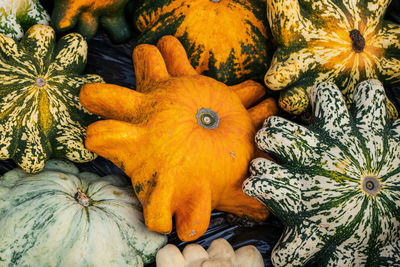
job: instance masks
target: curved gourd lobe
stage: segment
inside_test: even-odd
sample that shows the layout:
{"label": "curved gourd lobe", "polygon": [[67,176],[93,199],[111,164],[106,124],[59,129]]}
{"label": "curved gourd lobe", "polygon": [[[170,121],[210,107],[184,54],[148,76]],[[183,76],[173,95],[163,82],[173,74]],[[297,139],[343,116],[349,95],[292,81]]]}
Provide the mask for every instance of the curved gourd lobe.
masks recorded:
{"label": "curved gourd lobe", "polygon": [[86,83],[103,82],[100,76],[91,74],[81,75],[86,64],[87,50],[87,43],[81,35],[76,33],[67,34],[56,42],[53,27],[37,24],[28,29],[20,42],[1,34],[0,35],[0,159],[12,159],[27,172],[32,173],[39,172],[49,158],[66,158],[75,162],[86,162],[94,159],[96,155],[84,147],[84,139],[87,126],[99,118],[91,114],[80,105],[78,96],[81,86]]}
{"label": "curved gourd lobe", "polygon": [[24,32],[29,29],[32,25],[39,24],[48,25],[50,18],[47,12],[40,3],[39,0],[2,0],[0,4],[0,33],[4,34],[12,38],[19,40],[24,36]]}
{"label": "curved gourd lobe", "polygon": [[261,85],[248,81],[231,88],[211,78],[199,75],[189,63],[184,49],[176,37],[166,36],[161,39],[156,46],[140,45],[135,48],[133,55],[137,85],[136,91],[114,85],[90,84],[83,87],[80,94],[81,104],[90,111],[107,119],[90,125],[87,131],[86,144],[87,148],[109,159],[122,168],[131,178],[136,193],[143,206],[146,225],[149,229],[164,233],[170,232],[172,228],[172,217],[175,216],[177,232],[182,241],[195,240],[207,230],[212,209],[218,209],[259,220],[265,219],[268,213],[261,203],[244,195],[241,189],[242,180],[247,172],[247,165],[254,152],[254,121],[258,124],[264,118],[277,112],[276,103],[271,99],[264,100],[260,106],[256,105],[250,113],[244,107],[241,100],[248,106],[253,105],[265,94]]}
{"label": "curved gourd lobe", "polygon": [[144,224],[141,204],[135,196],[128,180],[124,177],[113,175],[109,175],[102,177],[90,172],[80,172],[74,164],[67,161],[49,160],[43,170],[36,174],[28,174],[19,168],[9,171],[0,178],[0,237],[2,241],[0,245],[0,257],[3,266],[128,266],[141,267],[154,261],[156,253],[167,241],[168,237],[149,231]]}
{"label": "curved gourd lobe", "polygon": [[[331,81],[337,85],[344,96],[347,104],[350,105],[353,101],[353,95],[357,84],[367,79],[378,79],[385,85],[392,85],[400,82],[400,25],[383,20],[384,15],[390,1],[343,1],[329,0],[322,2],[310,4],[309,1],[291,0],[267,0],[267,13],[273,36],[279,45],[273,56],[271,65],[264,78],[267,87],[274,90],[283,90],[280,97],[279,104],[285,111],[297,115],[302,113],[310,106],[307,98],[313,85],[320,82]],[[397,118],[397,111],[392,103],[388,100],[389,117],[393,120]]]}
{"label": "curved gourd lobe", "polygon": [[100,24],[103,27],[114,43],[121,43],[126,41],[130,38],[131,34],[125,18],[125,10],[130,0],[55,0],[51,21],[56,31],[63,32],[74,28],[87,39],[91,39],[96,33]]}
{"label": "curved gourd lobe", "polygon": [[206,250],[201,246],[197,244],[188,244],[181,253],[176,246],[169,244],[167,245],[157,252],[156,263],[158,267],[194,267],[198,266],[219,267],[223,266],[238,267],[263,267],[264,265],[263,259],[257,248],[251,245],[244,246],[234,251],[231,245],[224,239],[218,238],[212,242],[207,250]]}
{"label": "curved gourd lobe", "polygon": [[314,123],[307,128],[279,117],[273,116],[267,119],[263,127],[256,135],[256,142],[263,151],[270,153],[278,159],[281,165],[263,158],[253,160],[250,167],[251,177],[244,182],[243,189],[247,195],[255,197],[264,203],[287,226],[285,231],[273,250],[272,259],[274,266],[303,266],[314,260],[318,260],[321,266],[370,266],[397,265],[400,261],[399,247],[400,241],[400,214],[398,210],[400,203],[399,193],[400,185],[400,146],[400,120],[390,122],[385,92],[381,82],[371,79],[358,84],[354,92],[354,101],[349,109],[338,87],[333,83],[325,82],[315,85],[311,92],[310,97],[314,114]]}
{"label": "curved gourd lobe", "polygon": [[[272,39],[267,24],[265,10],[265,4],[257,0],[243,0],[239,1],[227,0],[222,1],[216,0],[163,0],[157,1],[145,0],[140,2],[136,11],[134,21],[141,34],[138,41],[139,44],[149,43],[154,45],[162,36],[172,35],[178,38],[182,43],[188,55],[189,61],[198,73],[211,77],[226,84],[232,85],[250,79],[262,78],[264,71],[270,62],[270,51],[272,51]],[[177,67],[181,71],[185,71],[185,68]],[[176,58],[175,55],[169,54],[169,56]]]}

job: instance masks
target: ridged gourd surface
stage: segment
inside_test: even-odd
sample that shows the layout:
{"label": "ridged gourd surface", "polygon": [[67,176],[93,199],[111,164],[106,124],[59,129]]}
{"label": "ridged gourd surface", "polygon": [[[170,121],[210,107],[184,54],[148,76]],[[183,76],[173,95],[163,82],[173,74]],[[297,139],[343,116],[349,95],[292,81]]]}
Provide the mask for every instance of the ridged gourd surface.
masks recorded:
{"label": "ridged gourd surface", "polygon": [[127,41],[131,35],[125,16],[128,2],[133,2],[133,0],[54,0],[54,8],[52,12],[51,22],[57,32],[61,32],[69,30],[75,31],[83,35],[87,39],[91,39],[96,33],[99,26],[103,27],[110,37],[113,42],[120,43]]}
{"label": "ridged gourd surface", "polygon": [[266,17],[265,4],[257,0],[223,0],[219,1],[203,0],[186,1],[182,0],[146,0],[141,3],[137,9],[134,19],[137,27],[142,33],[139,37],[138,43],[150,43],[155,44],[163,35],[173,35],[179,39],[185,48],[192,66],[200,73],[214,78],[229,85],[238,83],[247,79],[262,78],[270,61],[269,51],[272,46],[268,33]]}
{"label": "ridged gourd surface", "polygon": [[43,171],[37,174],[29,174],[18,168],[10,171],[0,178],[0,240],[0,266],[132,266],[139,267],[154,261],[156,252],[166,243],[166,237],[162,235],[147,230],[143,222],[142,208],[126,178],[114,175],[100,177],[94,173],[80,172],[76,166],[69,162],[50,160]]}
{"label": "ridged gourd surface", "polygon": [[[301,114],[308,107],[308,99],[303,97],[306,91],[308,95],[310,90],[315,83],[326,81],[334,82],[340,89],[349,105],[352,101],[354,89],[356,85],[366,79],[379,79],[385,86],[400,82],[400,25],[382,19],[391,1],[357,0],[348,1],[334,0],[311,1],[283,0],[267,0],[267,13],[273,36],[278,44],[278,48],[273,57],[271,65],[265,76],[265,82],[268,87],[274,90],[294,91],[294,95],[288,94],[282,97],[281,105],[285,110],[294,114]],[[304,99],[299,102],[299,98]]]}
{"label": "ridged gourd surface", "polygon": [[0,159],[6,159],[11,158],[27,172],[39,172],[50,157],[66,158],[75,162],[83,162],[92,160],[97,156],[85,148],[83,143],[87,125],[97,120],[97,116],[92,115],[80,105],[78,96],[80,89],[83,84],[94,82],[104,82],[100,76],[88,74],[80,75],[86,63],[87,51],[87,44],[81,35],[74,33],[69,34],[63,37],[56,43],[54,30],[49,26],[35,25],[28,30],[20,43],[0,33]]}
{"label": "ridged gourd surface", "polygon": [[301,266],[313,259],[317,259],[321,266],[398,266],[400,258],[400,119],[392,123],[388,119],[383,85],[377,80],[367,80],[357,86],[354,93],[354,101],[349,112],[338,87],[331,83],[321,83],[313,89],[311,96],[315,117],[315,123],[308,127],[301,126],[279,117],[270,117],[256,136],[256,141],[260,148],[275,155],[282,165],[260,158],[253,161],[251,165],[251,177],[245,181],[243,188],[245,193],[262,201],[286,226],[284,233],[273,250],[272,261],[275,266]]}
{"label": "ridged gourd surface", "polygon": [[20,39],[24,36],[24,31],[35,24],[43,24],[47,25],[49,23],[50,19],[49,15],[44,8],[40,4],[39,0],[2,0],[0,3],[0,33],[3,33],[12,38]]}

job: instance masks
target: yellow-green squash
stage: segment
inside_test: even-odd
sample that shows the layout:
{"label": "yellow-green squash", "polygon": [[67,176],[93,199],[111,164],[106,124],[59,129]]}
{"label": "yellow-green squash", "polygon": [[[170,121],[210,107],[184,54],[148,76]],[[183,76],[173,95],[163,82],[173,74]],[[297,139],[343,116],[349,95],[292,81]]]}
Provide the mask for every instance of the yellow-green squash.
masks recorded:
{"label": "yellow-green squash", "polygon": [[75,162],[86,162],[94,159],[96,155],[85,148],[83,143],[87,125],[95,121],[98,117],[91,114],[80,105],[78,96],[82,85],[86,83],[103,81],[99,75],[80,75],[86,65],[87,43],[80,34],[72,33],[62,37],[56,44],[54,31],[50,26],[40,25],[35,25],[28,30],[22,40],[18,42],[0,33],[0,159],[12,159],[26,171],[32,173],[40,171],[50,157],[65,158]]}
{"label": "yellow-green squash", "polygon": [[[362,0],[347,1],[339,0],[308,1],[290,0],[267,0],[267,13],[273,36],[278,44],[278,50],[274,53],[271,65],[265,76],[265,84],[272,90],[286,90],[281,96],[280,105],[287,111],[294,114],[301,114],[308,107],[308,99],[304,97],[310,90],[315,83],[326,81],[333,82],[339,87],[349,105],[352,101],[355,85],[367,79],[378,78],[385,86],[400,82],[400,26],[394,23],[382,19],[391,0],[378,1]],[[391,114],[392,119],[396,114]]]}

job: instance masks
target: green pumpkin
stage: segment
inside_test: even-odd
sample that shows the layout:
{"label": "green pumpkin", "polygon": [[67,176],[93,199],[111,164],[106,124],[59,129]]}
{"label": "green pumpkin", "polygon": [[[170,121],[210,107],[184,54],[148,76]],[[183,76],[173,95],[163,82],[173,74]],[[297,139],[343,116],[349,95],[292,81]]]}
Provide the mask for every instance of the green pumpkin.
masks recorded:
{"label": "green pumpkin", "polygon": [[[339,0],[310,1],[290,0],[267,0],[267,13],[273,36],[279,46],[274,54],[270,67],[265,75],[265,83],[271,90],[286,90],[281,97],[282,108],[293,114],[299,114],[306,110],[307,103],[298,103],[304,94],[308,94],[315,83],[326,81],[333,82],[339,87],[345,98],[347,103],[351,104],[355,87],[360,82],[367,79],[378,79],[386,86],[400,82],[400,25],[382,19],[391,0],[378,1],[362,0],[347,1]],[[394,117],[396,113],[389,116]]]}
{"label": "green pumpkin", "polygon": [[315,116],[315,123],[308,127],[301,126],[279,117],[270,117],[256,136],[256,142],[261,149],[274,155],[282,165],[262,158],[255,159],[251,164],[251,177],[244,182],[243,189],[247,195],[255,197],[264,203],[286,225],[286,229],[272,252],[272,261],[275,266],[301,266],[313,259],[319,261],[321,266],[394,266],[400,264],[400,120],[389,122],[384,89],[379,80],[368,80],[359,84],[354,91],[354,102],[348,112],[345,101],[338,87],[328,82],[319,83],[311,92],[311,101]]}
{"label": "green pumpkin", "polygon": [[6,34],[8,36],[16,39],[20,39],[24,36],[24,31],[30,27],[36,24],[43,24],[47,25],[49,23],[50,19],[49,15],[41,5],[39,0],[0,0],[0,33]]}
{"label": "green pumpkin", "polygon": [[[134,193],[126,179],[113,175],[104,177],[100,177],[92,173],[80,173],[74,164],[62,161],[50,160],[43,171],[37,174],[28,174],[21,169],[14,169],[0,178],[0,200],[4,200],[0,204],[0,266],[142,266],[153,261],[157,252],[167,241],[165,236],[148,230],[143,223],[142,208]],[[7,190],[7,197],[6,201],[1,191]]]}
{"label": "green pumpkin", "polygon": [[143,0],[136,10],[134,21],[141,34],[137,43],[148,43],[155,44],[163,35],[173,35],[178,38],[185,48],[192,66],[200,73],[214,78],[226,84],[232,85],[248,79],[261,78],[270,61],[271,42],[266,20],[265,3],[259,0],[147,0]]}
{"label": "green pumpkin", "polygon": [[54,31],[51,27],[43,25],[35,25],[28,30],[20,43],[0,33],[0,159],[12,159],[26,171],[31,173],[40,171],[49,158],[66,158],[75,162],[86,162],[94,159],[96,155],[85,148],[83,143],[86,133],[86,126],[99,118],[91,114],[80,105],[78,95],[83,84],[103,81],[99,75],[80,75],[85,66],[87,53],[87,44],[81,35],[74,33],[69,34],[60,39],[56,45]]}
{"label": "green pumpkin", "polygon": [[127,4],[134,1],[132,0],[55,0],[52,15],[51,22],[57,32],[62,32],[73,29],[83,35],[85,38],[90,39],[96,34],[99,24],[102,26],[111,38],[113,42],[118,43],[127,41],[131,35],[128,25],[125,18],[125,12],[127,8]]}

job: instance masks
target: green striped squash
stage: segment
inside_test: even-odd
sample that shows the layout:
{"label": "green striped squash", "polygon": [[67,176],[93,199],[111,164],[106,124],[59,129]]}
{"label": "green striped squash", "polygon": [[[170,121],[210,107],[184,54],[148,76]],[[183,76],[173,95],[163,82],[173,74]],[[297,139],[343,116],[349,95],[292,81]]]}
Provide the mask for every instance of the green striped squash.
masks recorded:
{"label": "green striped squash", "polygon": [[50,160],[43,171],[37,174],[29,174],[20,169],[14,169],[0,178],[0,266],[114,266],[142,266],[155,260],[156,253],[166,242],[166,236],[147,230],[143,222],[142,208],[126,179],[114,175],[102,177],[92,173],[80,173],[76,166],[70,162]]}
{"label": "green striped squash", "polygon": [[265,3],[259,0],[142,0],[137,9],[134,19],[136,26],[142,33],[139,37],[138,43],[148,43],[155,44],[163,35],[172,35],[178,38],[185,48],[192,66],[200,73],[214,78],[226,84],[232,85],[248,79],[261,78],[270,61],[271,39],[266,19]]}
{"label": "green striped squash", "polygon": [[33,173],[41,170],[48,158],[66,158],[75,162],[83,162],[92,160],[97,156],[85,148],[83,143],[88,125],[99,118],[91,114],[80,105],[78,95],[83,84],[95,82],[104,82],[99,75],[80,75],[86,65],[87,49],[87,44],[81,35],[74,33],[69,34],[63,37],[56,43],[54,30],[49,26],[41,25],[34,25],[26,33],[20,43],[0,33],[0,159],[12,159],[26,171]]}
{"label": "green striped squash", "polygon": [[[272,90],[293,90],[295,94],[309,94],[312,87],[316,83],[328,81],[333,82],[339,87],[345,98],[347,103],[351,104],[355,87],[360,82],[367,79],[378,79],[386,86],[400,82],[400,25],[382,19],[391,0],[355,0],[351,1],[341,0],[325,0],[321,1],[299,0],[267,0],[267,14],[273,36],[279,46],[273,56],[271,64],[265,76],[265,83]],[[298,97],[286,93],[284,97],[294,99],[283,100],[282,103],[292,103],[292,107],[284,105],[285,110],[294,114],[298,114],[306,110],[307,106],[297,101]],[[391,118],[397,114],[390,114]]]}
{"label": "green striped squash", "polygon": [[50,19],[49,15],[42,6],[38,0],[0,0],[0,33],[6,34],[7,36],[18,39],[22,38],[25,30],[32,26],[36,24],[43,24],[48,25]]}
{"label": "green striped squash", "polygon": [[384,88],[378,80],[371,79],[360,83],[354,90],[354,101],[349,111],[338,87],[332,83],[326,82],[320,83],[311,90],[311,101],[315,116],[313,125],[307,127],[301,126],[279,117],[270,117],[256,136],[256,142],[261,149],[274,155],[282,165],[262,158],[255,159],[251,164],[251,177],[244,182],[243,189],[245,193],[262,201],[286,225],[286,229],[272,252],[272,261],[275,266],[302,266],[312,259],[320,261],[320,266],[397,266],[400,262],[400,119],[392,123],[388,118]]}
{"label": "green striped squash", "polygon": [[83,35],[87,39],[91,39],[97,32],[99,25],[107,32],[113,42],[120,43],[127,41],[130,37],[131,33],[125,17],[126,10],[130,10],[129,4],[134,3],[134,0],[54,0],[54,8],[52,12],[51,23],[57,32],[64,32],[69,30],[73,30]]}

